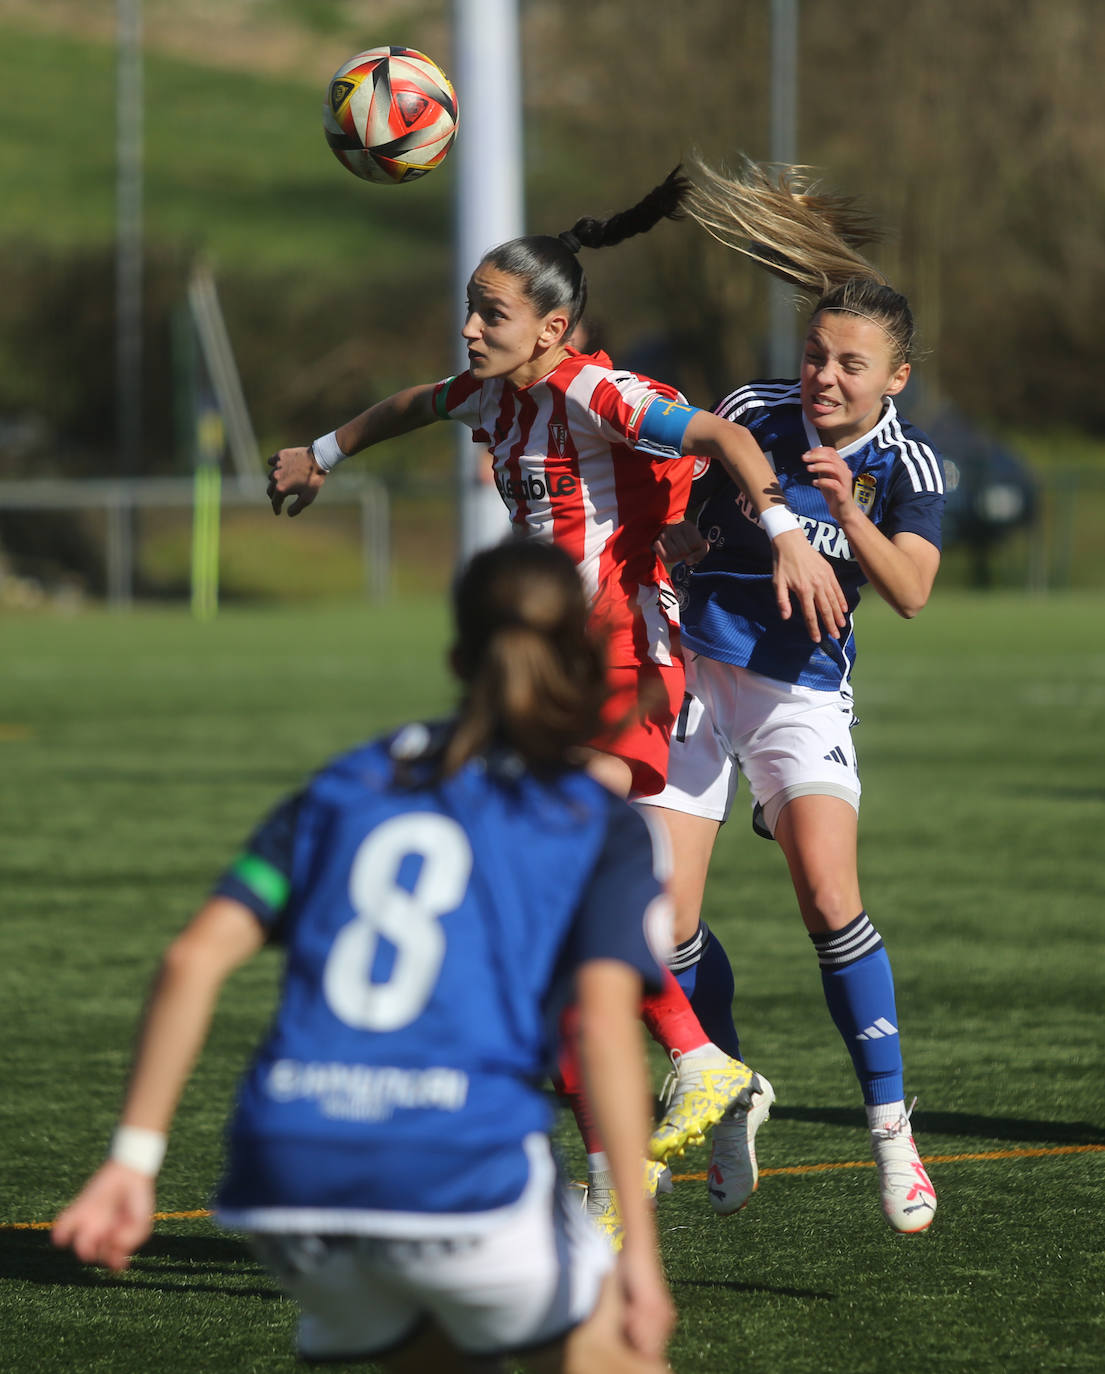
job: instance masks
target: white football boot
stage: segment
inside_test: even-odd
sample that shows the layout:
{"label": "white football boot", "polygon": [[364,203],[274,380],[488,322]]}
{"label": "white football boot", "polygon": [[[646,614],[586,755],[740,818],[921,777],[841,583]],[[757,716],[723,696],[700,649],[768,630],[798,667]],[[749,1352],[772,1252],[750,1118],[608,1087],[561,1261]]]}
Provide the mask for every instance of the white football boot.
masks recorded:
{"label": "white football boot", "polygon": [[871,1143],[878,1171],[882,1209],[891,1227],[901,1233],[916,1233],[926,1230],[932,1223],[937,1203],[935,1191],[919,1155],[912,1135],[910,1123],[914,1102],[907,1111],[903,1103],[867,1108]]}
{"label": "white football boot", "polygon": [[761,1074],[754,1074],[750,1083],[741,1094],[737,1102],[713,1128],[711,1160],[707,1174],[707,1184],[710,1201],[715,1212],[720,1215],[731,1215],[745,1206],[758,1186],[759,1174],[754,1139],[759,1128],[769,1117],[775,1095],[771,1084]]}
{"label": "white football boot", "polygon": [[653,1159],[665,1162],[672,1155],[682,1154],[687,1145],[703,1143],[707,1130],[716,1125],[729,1110],[738,1104],[741,1095],[753,1080],[753,1071],[715,1046],[711,1045],[687,1055],[672,1051],[673,1070],[665,1087],[666,1111],[650,1137],[650,1153]]}

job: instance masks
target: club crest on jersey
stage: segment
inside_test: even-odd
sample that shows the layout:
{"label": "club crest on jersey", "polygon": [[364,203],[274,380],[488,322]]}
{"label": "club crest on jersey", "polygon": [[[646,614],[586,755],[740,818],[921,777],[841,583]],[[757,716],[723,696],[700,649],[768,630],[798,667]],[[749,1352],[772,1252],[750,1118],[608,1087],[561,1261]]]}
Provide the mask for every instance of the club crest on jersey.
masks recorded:
{"label": "club crest on jersey", "polygon": [[857,507],[863,512],[868,513],[873,505],[877,486],[875,478],[869,472],[863,472],[855,480],[853,490],[853,499]]}
{"label": "club crest on jersey", "polygon": [[551,445],[557,456],[563,457],[568,436],[568,429],[566,425],[561,423],[554,423],[549,425],[549,432]]}

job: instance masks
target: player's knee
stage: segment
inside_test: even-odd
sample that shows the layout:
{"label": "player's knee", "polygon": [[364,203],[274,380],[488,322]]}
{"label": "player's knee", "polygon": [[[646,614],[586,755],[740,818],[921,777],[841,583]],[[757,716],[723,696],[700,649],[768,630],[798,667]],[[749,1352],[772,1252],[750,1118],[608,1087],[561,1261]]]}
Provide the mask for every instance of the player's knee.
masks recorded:
{"label": "player's knee", "polygon": [[810,887],[801,902],[803,917],[808,930],[813,934],[822,934],[841,929],[854,919],[861,909],[860,899],[853,888],[831,881],[826,881]]}

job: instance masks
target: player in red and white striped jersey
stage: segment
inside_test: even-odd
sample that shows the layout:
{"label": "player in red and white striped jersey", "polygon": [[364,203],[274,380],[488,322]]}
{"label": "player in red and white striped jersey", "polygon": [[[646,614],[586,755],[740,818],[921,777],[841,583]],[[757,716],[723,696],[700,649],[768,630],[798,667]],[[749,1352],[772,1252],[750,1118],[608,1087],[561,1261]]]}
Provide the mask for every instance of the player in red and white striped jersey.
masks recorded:
{"label": "player in red and white striped jersey", "polygon": [[[608,247],[678,214],[688,185],[677,170],[633,207],[604,221],[584,218],[559,236],[529,236],[490,249],[469,279],[466,338],[470,367],[460,377],[401,390],[306,447],[283,449],[270,459],[269,494],[274,510],[296,515],[315,499],[332,467],[353,453],[450,415],[468,424],[491,451],[497,484],[520,531],[564,545],[571,552],[594,599],[594,614],[611,629],[611,666],[634,668],[649,699],[664,668],[668,699],[678,705],[682,691],[673,603],[662,565],[651,548],[663,525],[683,513],[692,473],[691,454],[713,459],[726,469],[772,537],[776,599],[783,619],[792,617],[792,597],[814,641],[821,639],[821,623],[835,638],[846,605],[825,560],[813,552],[781,496],[769,463],[744,428],[688,405],[673,388],[612,367],[604,354],[580,355],[566,341],[584,313],[588,287],[577,255],[581,246]],[[663,705],[645,712],[645,737],[632,728],[598,744],[603,755],[595,770],[621,792],[651,793],[664,784],[667,738],[674,712]],[[614,706],[637,705],[638,691]]]}
{"label": "player in red and white striped jersey", "polygon": [[[593,615],[608,632],[612,693],[605,734],[595,741],[594,773],[623,795],[656,793],[664,784],[671,728],[684,690],[674,598],[653,545],[664,525],[683,514],[693,473],[693,455],[723,466],[772,540],[776,597],[780,615],[789,620],[796,605],[813,640],[838,635],[846,604],[829,564],[813,551],[784,501],[767,459],[744,428],[689,405],[673,388],[613,367],[604,355],[578,353],[567,342],[586,305],[586,282],[578,257],[579,248],[610,246],[678,213],[688,185],[677,171],[633,207],[607,220],[582,219],[562,235],[517,238],[488,251],[471,276],[464,333],[470,368],[458,377],[399,391],[306,447],[283,449],[270,459],[269,496],[275,513],[298,514],[314,500],[333,467],[349,455],[439,419],[456,418],[469,425],[491,452],[497,484],[519,532],[563,545],[572,554],[593,600]],[[750,1082],[751,1071],[712,1046],[673,977],[664,992],[646,1001],[643,1014],[650,1031],[695,1080],[696,1092],[682,1094],[683,1114],[668,1114],[652,1139],[653,1155],[661,1161],[718,1120]],[[602,1151],[592,1137],[587,1142],[593,1173],[602,1178]],[[578,1096],[573,1101],[587,1138],[586,1111]]]}
{"label": "player in red and white striped jersey", "polygon": [[613,630],[623,631],[636,613],[618,603],[628,597],[635,604],[637,586],[654,585],[663,574],[652,546],[658,529],[686,506],[693,464],[673,448],[648,441],[641,432],[640,422],[657,397],[686,411],[686,403],[674,388],[616,369],[605,354],[586,355],[569,348],[568,355],[551,371],[520,392],[503,378],[480,382],[469,372],[438,385],[433,395],[435,411],[443,418],[459,419],[473,430],[473,439],[488,445],[493,457],[496,484],[516,528],[527,535],[559,544],[575,558],[592,605],[603,610]]}
{"label": "player in red and white striped jersey", "polygon": [[[642,689],[653,683],[654,704],[609,742],[610,753],[629,765],[632,791],[649,795],[666,775],[668,732],[683,693],[678,624],[666,571],[652,548],[657,532],[686,508],[694,461],[642,432],[642,421],[655,402],[681,425],[690,409],[675,389],[614,368],[605,354],[584,355],[571,348],[553,370],[519,391],[502,377],[480,382],[470,371],[438,384],[432,397],[436,414],[464,422],[492,454],[496,484],[518,533],[562,546],[576,560],[596,621],[603,626],[615,693],[607,712],[612,728],[636,706]],[[610,778],[624,791],[626,779]]]}

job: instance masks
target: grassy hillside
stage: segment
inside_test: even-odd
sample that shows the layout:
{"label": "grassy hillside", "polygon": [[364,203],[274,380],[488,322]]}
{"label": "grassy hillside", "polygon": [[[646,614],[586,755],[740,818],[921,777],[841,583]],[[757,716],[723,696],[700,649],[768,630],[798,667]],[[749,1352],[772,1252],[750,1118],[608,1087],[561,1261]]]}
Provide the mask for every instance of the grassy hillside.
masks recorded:
{"label": "grassy hillside", "polygon": [[[233,24],[212,0],[149,0],[145,65],[146,471],[167,470],[173,459],[169,313],[182,296],[189,263],[199,254],[213,262],[262,450],[322,431],[379,394],[449,371],[455,359],[450,237],[455,164],[402,188],[359,183],[332,158],[321,135],[320,109],[326,74],[358,43],[399,36],[444,53],[443,4],[378,4],[355,40],[346,26],[356,7],[241,0]],[[112,245],[115,226],[115,57],[108,6],[0,0],[0,198],[0,244],[0,416],[30,414],[50,427],[49,452],[34,459],[34,471],[78,472],[113,461],[114,414]],[[1049,480],[1039,530],[1016,536],[994,559],[995,581],[1017,587],[1100,585],[1104,573],[1097,553],[1105,503],[1100,481],[1105,449],[1099,440],[1019,434],[1014,442]],[[625,169],[581,156],[547,102],[528,121],[526,171],[530,224],[558,228],[584,209],[613,209],[621,201]],[[596,317],[609,327],[609,345],[618,354],[657,329],[650,253],[680,228],[664,226],[644,240],[587,260]],[[451,481],[452,441],[420,436],[364,460],[365,467],[400,487],[413,474],[433,473],[439,491]],[[965,556],[953,550],[943,580],[956,582],[973,576]],[[0,447],[1,472],[30,475]],[[307,30],[296,16],[324,19],[335,27]],[[247,20],[258,35],[255,61]]]}
{"label": "grassy hillside", "polygon": [[[368,272],[386,279],[414,252],[439,270],[447,248],[451,166],[400,189],[363,184],[342,169],[323,143],[320,116],[323,88],[315,83],[250,71],[232,72],[150,52],[145,59],[145,228],[150,240],[200,249],[226,268],[291,268],[324,278]],[[104,43],[23,31],[0,23],[0,76],[7,113],[0,123],[0,190],[5,206],[3,236],[63,249],[109,242],[114,234],[115,160],[115,49]]]}

